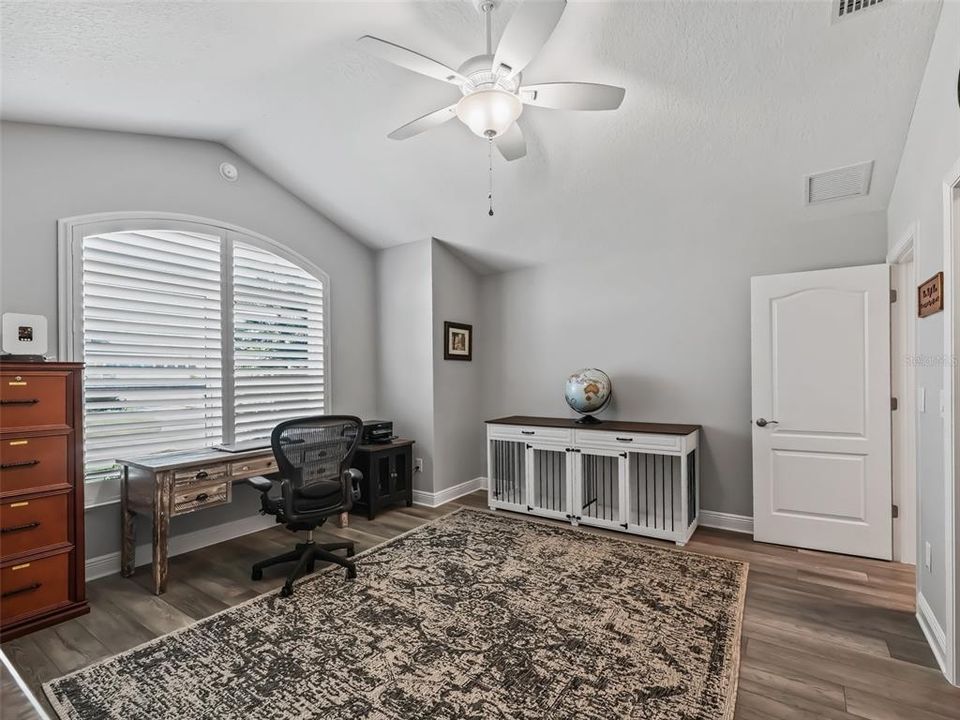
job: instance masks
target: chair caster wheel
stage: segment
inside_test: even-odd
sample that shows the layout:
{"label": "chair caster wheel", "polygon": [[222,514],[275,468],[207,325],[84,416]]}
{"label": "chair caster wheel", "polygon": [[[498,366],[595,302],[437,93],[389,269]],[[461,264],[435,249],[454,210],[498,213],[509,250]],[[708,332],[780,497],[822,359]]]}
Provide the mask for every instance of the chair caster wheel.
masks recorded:
{"label": "chair caster wheel", "polygon": [[262,580],[263,576],[262,570],[258,569],[254,569],[251,574],[252,581],[258,581]]}
{"label": "chair caster wheel", "polygon": [[282,586],[279,592],[279,596],[282,598],[286,598],[292,596],[293,592],[293,587],[289,585],[285,584],[286,585]]}
{"label": "chair caster wheel", "polygon": [[346,557],[352,557],[355,553],[355,549],[352,547],[348,547],[350,548],[346,548]]}
{"label": "chair caster wheel", "polygon": [[346,578],[349,579],[354,579],[357,577],[357,573],[355,568],[347,568],[346,574]]}

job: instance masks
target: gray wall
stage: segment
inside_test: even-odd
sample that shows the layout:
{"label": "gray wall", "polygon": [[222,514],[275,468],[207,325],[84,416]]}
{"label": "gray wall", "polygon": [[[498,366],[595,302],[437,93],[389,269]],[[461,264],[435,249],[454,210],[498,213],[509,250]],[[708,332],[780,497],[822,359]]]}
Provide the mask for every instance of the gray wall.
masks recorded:
{"label": "gray wall", "polygon": [[[3,122],[0,128],[2,155],[0,162],[2,216],[0,231],[0,310],[45,314],[50,321],[50,350],[57,349],[57,220],[68,216],[109,211],[133,210],[179,212],[217,219],[255,230],[299,252],[325,270],[331,277],[332,411],[371,415],[376,403],[376,285],[373,253],[235,154],[216,143],[160,137]],[[119,550],[118,506],[110,504],[87,512],[87,557],[93,557]],[[240,486],[232,505],[174,523],[175,533],[256,513],[256,497]],[[240,179],[232,184],[219,179],[218,166],[225,159],[240,168]]]}
{"label": "gray wall", "polygon": [[483,475],[484,430],[481,403],[480,369],[475,346],[473,362],[443,360],[444,343],[443,322],[450,321],[472,324],[475,343],[487,342],[479,319],[480,305],[480,278],[445,243],[434,240],[432,246],[434,395],[435,443],[434,493]]}
{"label": "gray wall", "polygon": [[603,417],[629,420],[702,424],[702,508],[752,516],[750,329],[749,278],[754,275],[883,262],[886,248],[885,214],[880,213],[776,227],[726,226],[707,232],[695,230],[695,213],[691,213],[691,227],[678,226],[667,236],[646,237],[637,230],[633,247],[612,255],[592,255],[586,241],[582,257],[561,259],[551,265],[488,277],[482,282],[483,338],[478,344],[482,358],[482,405],[486,418],[509,414],[573,416],[561,394],[566,376],[580,367],[599,367],[612,377],[614,396]]}
{"label": "gray wall", "polygon": [[[915,266],[918,279],[923,280],[942,270],[944,241],[942,188],[947,174],[960,159],[960,110],[957,103],[957,74],[960,67],[960,2],[945,2],[943,6],[888,210],[889,241],[891,246],[900,241],[913,223],[918,223],[919,232],[915,247]],[[917,567],[920,589],[941,627],[946,628],[947,591],[945,556],[946,529],[945,522],[943,420],[938,411],[938,396],[943,387],[944,315],[940,313],[917,321],[916,332],[917,353],[925,360],[916,367],[918,388],[926,388],[926,412],[917,415],[917,462],[919,538]],[[923,562],[925,541],[933,547],[931,571],[926,569]],[[946,292],[956,292],[960,285],[948,275]]]}
{"label": "gray wall", "polygon": [[414,475],[415,490],[433,492],[434,462],[434,397],[433,376],[431,240],[427,239],[384,250],[377,254],[377,274],[379,286],[379,327],[378,360],[379,377],[378,412],[383,419],[393,420],[396,434],[416,440],[415,456],[423,459],[423,471]]}

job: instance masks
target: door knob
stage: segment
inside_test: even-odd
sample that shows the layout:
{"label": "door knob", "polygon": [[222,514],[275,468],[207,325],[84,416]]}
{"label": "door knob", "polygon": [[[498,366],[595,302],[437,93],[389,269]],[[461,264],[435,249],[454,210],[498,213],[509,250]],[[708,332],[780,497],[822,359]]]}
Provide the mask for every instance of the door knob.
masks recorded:
{"label": "door knob", "polygon": [[764,427],[770,424],[778,424],[778,421],[771,420],[767,420],[763,418],[759,418],[756,422],[757,427]]}

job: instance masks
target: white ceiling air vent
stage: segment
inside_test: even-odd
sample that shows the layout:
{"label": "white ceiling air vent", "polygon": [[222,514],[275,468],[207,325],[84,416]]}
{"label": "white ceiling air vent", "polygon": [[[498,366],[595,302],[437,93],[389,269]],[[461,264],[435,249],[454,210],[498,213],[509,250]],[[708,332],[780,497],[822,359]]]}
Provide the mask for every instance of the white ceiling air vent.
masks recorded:
{"label": "white ceiling air vent", "polygon": [[869,194],[873,167],[873,161],[858,164],[814,174],[807,176],[805,189],[806,203],[810,205],[835,200],[865,196]]}
{"label": "white ceiling air vent", "polygon": [[834,0],[833,4],[832,17],[834,23],[862,13],[863,11],[880,6],[885,0]]}

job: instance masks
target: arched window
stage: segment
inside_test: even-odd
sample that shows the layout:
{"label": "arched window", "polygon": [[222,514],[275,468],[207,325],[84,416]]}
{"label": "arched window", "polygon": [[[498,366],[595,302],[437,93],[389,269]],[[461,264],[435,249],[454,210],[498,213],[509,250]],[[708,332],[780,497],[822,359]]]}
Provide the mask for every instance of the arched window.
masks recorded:
{"label": "arched window", "polygon": [[319,269],[269,240],[246,231],[205,221],[175,219],[171,216],[110,215],[61,222],[61,356],[84,362],[85,473],[92,505],[115,500],[119,474],[115,458],[267,439],[276,423],[289,418],[323,413],[327,406],[327,277]]}

